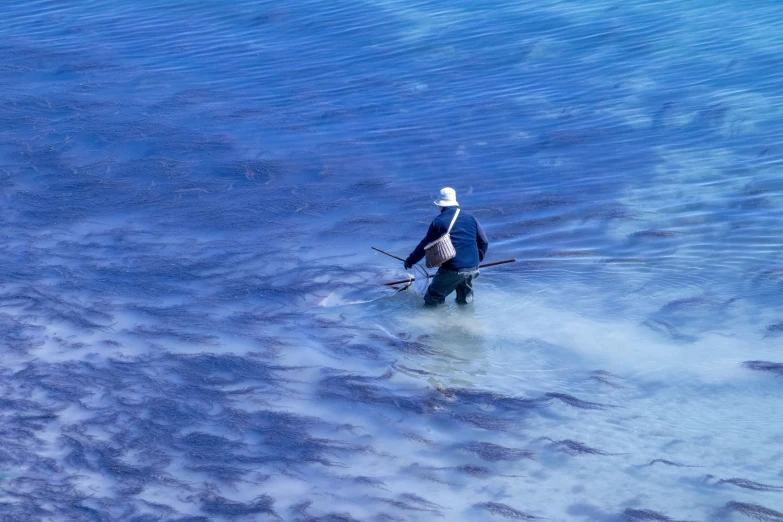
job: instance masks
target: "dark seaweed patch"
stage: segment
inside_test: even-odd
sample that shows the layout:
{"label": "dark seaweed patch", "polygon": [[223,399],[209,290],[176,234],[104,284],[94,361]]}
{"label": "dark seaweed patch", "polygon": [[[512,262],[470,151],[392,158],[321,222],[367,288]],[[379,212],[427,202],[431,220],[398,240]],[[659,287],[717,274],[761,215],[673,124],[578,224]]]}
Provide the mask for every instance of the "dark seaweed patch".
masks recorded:
{"label": "dark seaweed patch", "polygon": [[530,412],[547,404],[545,401],[509,396],[487,391],[461,388],[436,388],[439,394],[433,399],[438,406],[446,410],[451,418],[461,423],[492,431],[504,431],[520,426]]}
{"label": "dark seaweed patch", "polygon": [[594,410],[601,410],[609,408],[611,406],[593,402],[585,401],[564,393],[548,393],[544,396],[549,399],[556,399],[568,405],[579,409]]}
{"label": "dark seaweed patch", "polygon": [[[178,480],[166,471],[173,453],[181,456],[185,468],[226,484],[265,480],[266,476],[257,472],[258,467],[270,464],[297,466],[311,462],[333,466],[333,457],[348,452],[366,452],[367,448],[314,436],[308,433],[324,423],[318,420],[286,413],[261,410],[250,413],[231,407],[237,393],[260,387],[242,384],[264,378],[275,384],[276,394],[285,389],[279,375],[287,370],[251,356],[203,354],[198,356],[179,356],[164,353],[136,358],[109,359],[99,363],[71,361],[55,364],[32,362],[13,376],[17,383],[27,383],[20,389],[45,393],[46,406],[28,399],[3,398],[4,409],[19,413],[6,416],[0,437],[9,453],[0,452],[0,457],[7,462],[25,463],[29,473],[47,473],[47,502],[62,516],[85,517],[90,512],[127,521],[143,514],[131,506],[120,514],[101,504],[81,504],[68,498],[72,489],[53,490],[56,477],[64,473],[95,472],[113,480],[117,495],[139,495],[149,484],[189,491],[193,485]],[[35,440],[35,431],[52,422],[61,422],[60,409],[80,400],[91,414],[87,419],[62,426],[58,442],[65,451],[65,457],[58,461],[34,458],[27,447],[13,440]],[[237,503],[211,493],[200,502],[204,513],[226,516],[273,513],[269,499],[263,496],[249,503]],[[5,483],[20,493],[21,481]],[[208,414],[217,404],[221,415]],[[159,379],[161,368],[170,379]],[[96,390],[101,390],[100,401],[95,400]]]}
{"label": "dark seaweed patch", "polygon": [[247,482],[244,478],[249,472],[248,468],[234,467],[214,464],[213,465],[190,466],[186,469],[196,472],[205,473],[209,479],[228,484],[233,484],[239,482]]}
{"label": "dark seaweed patch", "polygon": [[432,375],[432,373],[424,370],[416,369],[395,363],[391,367],[397,371],[405,373],[413,373],[419,375]]}
{"label": "dark seaweed patch", "polygon": [[660,230],[650,229],[636,232],[630,235],[631,238],[636,238],[645,239],[650,238],[654,239],[665,238],[671,238],[676,237],[682,234],[681,232],[668,230]]}
{"label": "dark seaweed patch", "polygon": [[539,520],[540,518],[521,511],[502,503],[494,502],[487,502],[485,503],[475,504],[474,507],[485,510],[494,515],[497,515],[505,518],[517,520]]}
{"label": "dark seaweed patch", "polygon": [[764,371],[774,373],[779,375],[783,375],[783,363],[779,363],[766,361],[746,361],[741,364],[746,368],[757,371]]}
{"label": "dark seaweed patch", "polygon": [[456,446],[460,449],[474,454],[483,460],[492,462],[507,461],[515,461],[523,459],[529,459],[534,460],[534,454],[528,451],[515,448],[510,448],[486,442],[472,442]]}
{"label": "dark seaweed patch", "polygon": [[660,513],[650,510],[640,510],[627,508],[623,513],[624,519],[630,522],[673,522],[672,519]]}
{"label": "dark seaweed patch", "polygon": [[469,465],[461,465],[463,466],[458,466],[448,469],[453,469],[456,471],[467,474],[474,477],[481,478],[486,478],[494,474],[489,468],[481,466]]}
{"label": "dark seaweed patch", "polygon": [[406,433],[402,435],[407,439],[410,440],[431,446],[435,446],[434,442],[422,436],[412,433]]}
{"label": "dark seaweed patch", "polygon": [[656,332],[669,338],[674,341],[689,343],[696,341],[696,337],[682,333],[672,324],[666,321],[658,319],[649,319],[641,323]]}
{"label": "dark seaweed patch", "polygon": [[[438,468],[422,467],[416,464],[407,467],[407,470],[418,477],[420,479],[435,483],[453,486],[457,484],[448,480],[451,476],[448,472],[451,468]],[[448,478],[444,478],[436,472],[443,472],[445,471],[448,473],[441,473],[447,476]]]}
{"label": "dark seaweed patch", "polygon": [[783,513],[773,510],[757,504],[730,501],[725,506],[725,508],[731,511],[735,511],[745,516],[756,520],[760,522],[779,522],[783,521]]}
{"label": "dark seaweed patch", "polygon": [[396,394],[386,387],[378,384],[384,378],[374,378],[348,374],[329,376],[321,381],[319,394],[324,398],[339,399],[373,405],[385,405],[417,413],[424,413],[430,409],[425,398],[407,396]]}
{"label": "dark seaweed patch", "polygon": [[400,352],[409,354],[430,355],[435,353],[432,347],[427,343],[422,340],[412,340],[403,335],[398,336],[371,334],[370,338],[384,343],[391,347],[398,349]]}
{"label": "dark seaweed patch", "polygon": [[652,466],[657,463],[660,463],[668,466],[677,467],[688,467],[686,468],[695,467],[700,467],[698,466],[688,465],[675,462],[669,460],[661,459],[654,459],[644,466]]}
{"label": "dark seaweed patch", "polygon": [[316,517],[308,514],[308,511],[312,505],[312,501],[308,500],[292,506],[291,510],[293,514],[297,515],[297,522],[360,522],[347,513],[331,513],[321,516]]}
{"label": "dark seaweed patch", "polygon": [[0,314],[0,338],[2,338],[3,346],[7,349],[19,353],[24,353],[32,349],[42,345],[45,341],[39,338],[39,335],[43,329],[42,327],[31,325],[9,315],[5,314]]}
{"label": "dark seaweed patch", "polygon": [[487,413],[481,412],[448,412],[450,418],[464,424],[490,431],[507,431],[519,424],[519,420],[512,420]]}
{"label": "dark seaweed patch", "polygon": [[690,298],[682,298],[671,301],[665,305],[660,310],[660,312],[671,312],[693,307],[715,304],[715,300],[703,297],[692,297]]}
{"label": "dark seaweed patch", "polygon": [[415,495],[413,497],[419,500],[414,500],[408,495],[404,495],[400,498],[405,498],[408,502],[402,500],[380,497],[374,497],[374,500],[388,504],[398,509],[406,511],[411,511],[428,512],[442,516],[443,516],[437,508],[430,506],[438,506],[435,504],[427,501]]}
{"label": "dark seaweed patch", "polygon": [[311,500],[306,500],[291,506],[290,510],[293,514],[301,516],[305,516],[307,512],[313,503]]}
{"label": "dark seaweed patch", "polygon": [[359,520],[346,513],[330,513],[325,515],[316,517],[311,516],[301,520],[303,522],[360,522]]}
{"label": "dark seaweed patch", "polygon": [[404,518],[391,515],[384,513],[382,513],[378,515],[377,520],[380,522],[405,522],[406,519]]}
{"label": "dark seaweed patch", "polygon": [[566,440],[554,441],[553,444],[559,450],[572,455],[615,455],[596,448],[590,447],[580,442],[569,439],[564,439]]}
{"label": "dark seaweed patch", "polygon": [[353,343],[350,338],[341,338],[327,339],[320,341],[321,345],[328,349],[337,356],[346,357],[361,357],[373,360],[382,360],[383,351],[376,346],[364,343]]}
{"label": "dark seaweed patch", "polygon": [[387,490],[386,485],[382,480],[373,477],[363,476],[353,476],[351,477],[344,477],[348,480],[356,484],[363,485],[375,488]]}
{"label": "dark seaweed patch", "polygon": [[400,494],[400,498],[404,500],[413,504],[423,506],[430,509],[441,509],[444,507],[437,504],[427,500],[422,497],[415,494],[409,493]]}
{"label": "dark seaweed patch", "polygon": [[[524,419],[524,414],[533,409],[546,405],[546,401],[524,399],[488,392],[458,388],[446,388],[438,389],[436,394],[429,393],[430,388],[423,388],[416,393],[407,392],[399,393],[385,383],[394,373],[388,372],[380,377],[370,377],[348,374],[329,375],[322,380],[319,392],[321,397],[325,398],[347,400],[372,405],[382,405],[418,414],[426,414],[442,416],[462,424],[493,431],[503,431],[519,425]],[[586,407],[594,404],[583,402]]]}
{"label": "dark seaweed patch", "polygon": [[598,370],[591,372],[590,379],[594,380],[602,384],[609,386],[613,388],[627,388],[625,386],[616,382],[616,381],[621,379],[619,376],[603,370]]}
{"label": "dark seaweed patch", "polygon": [[723,479],[718,481],[717,484],[731,484],[746,489],[758,491],[783,491],[783,487],[768,485],[740,478],[731,478],[729,479]]}
{"label": "dark seaweed patch", "polygon": [[766,333],[765,337],[776,336],[783,334],[783,322],[777,323],[766,326]]}
{"label": "dark seaweed patch", "polygon": [[201,507],[204,512],[211,515],[232,517],[259,514],[264,514],[279,518],[273,507],[274,503],[274,499],[267,495],[262,495],[250,502],[246,503],[236,502],[220,496],[206,496],[201,499]]}
{"label": "dark seaweed patch", "polygon": [[172,363],[171,371],[180,377],[190,382],[197,382],[209,386],[218,386],[236,384],[243,382],[262,382],[268,384],[281,384],[285,381],[278,374],[288,368],[272,364],[262,359],[250,356],[239,356],[229,353],[220,354],[206,353],[201,353],[194,355],[170,355]]}
{"label": "dark seaweed patch", "polygon": [[502,412],[510,412],[519,413],[541,406],[538,402],[529,399],[504,395],[492,392],[472,389],[460,388],[439,388],[438,391],[446,397],[467,405],[475,405],[489,407]]}
{"label": "dark seaweed patch", "polygon": [[304,462],[321,464],[325,466],[336,466],[340,464],[333,461],[329,456],[350,453],[366,453],[370,450],[367,446],[350,444],[342,441],[311,436],[308,430],[321,422],[320,420],[280,412],[266,411],[256,413],[247,418],[249,429],[261,435],[266,446],[275,451],[271,454],[258,456],[250,455],[237,457],[240,461],[261,463],[278,462],[294,464]]}

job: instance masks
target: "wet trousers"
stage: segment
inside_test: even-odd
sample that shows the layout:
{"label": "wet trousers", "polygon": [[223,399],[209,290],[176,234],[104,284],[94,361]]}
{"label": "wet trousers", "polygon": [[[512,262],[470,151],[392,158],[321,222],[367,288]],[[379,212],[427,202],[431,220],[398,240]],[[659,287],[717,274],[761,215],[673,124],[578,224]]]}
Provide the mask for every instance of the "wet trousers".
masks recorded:
{"label": "wet trousers", "polygon": [[461,271],[449,271],[441,269],[435,275],[424,296],[425,305],[430,306],[435,306],[444,303],[447,296],[456,290],[456,302],[459,304],[467,304],[473,301],[473,285],[474,281],[479,275],[479,271],[475,269],[468,269]]}

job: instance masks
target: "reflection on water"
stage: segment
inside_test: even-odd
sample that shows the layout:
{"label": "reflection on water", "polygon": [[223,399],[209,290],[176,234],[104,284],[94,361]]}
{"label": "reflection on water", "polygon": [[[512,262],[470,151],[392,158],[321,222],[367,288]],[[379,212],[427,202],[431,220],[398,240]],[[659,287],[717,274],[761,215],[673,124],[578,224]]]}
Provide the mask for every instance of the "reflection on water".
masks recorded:
{"label": "reflection on water", "polygon": [[[629,3],[551,1],[529,6],[511,2],[212,2],[11,2],[0,17],[0,268],[0,314],[3,423],[0,429],[0,503],[8,520],[501,520],[783,520],[780,386],[783,280],[780,159],[781,6],[762,2]],[[417,243],[434,214],[431,199],[443,185],[453,186],[490,235],[490,260],[518,257],[519,263],[482,271],[474,307],[422,310],[420,296],[378,286],[403,276],[400,264],[369,249],[372,244],[403,256]]]}

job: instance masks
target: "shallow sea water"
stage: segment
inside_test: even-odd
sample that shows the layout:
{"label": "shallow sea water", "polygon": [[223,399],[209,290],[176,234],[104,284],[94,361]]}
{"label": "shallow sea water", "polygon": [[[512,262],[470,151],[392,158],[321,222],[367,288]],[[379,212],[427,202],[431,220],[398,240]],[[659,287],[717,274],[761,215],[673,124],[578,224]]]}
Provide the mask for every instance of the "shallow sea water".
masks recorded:
{"label": "shallow sea water", "polygon": [[[704,521],[783,520],[783,354],[783,296],[781,136],[783,128],[783,7],[773,2],[405,1],[47,1],[7,0],[0,8],[0,389],[0,520],[211,520],[392,521],[399,520]],[[473,307],[424,310],[416,293],[387,291],[378,283],[404,277],[400,264],[370,250],[373,245],[404,256],[415,246],[433,215],[432,197],[447,184],[482,222],[491,240],[488,261],[516,257],[516,264],[483,271]]]}

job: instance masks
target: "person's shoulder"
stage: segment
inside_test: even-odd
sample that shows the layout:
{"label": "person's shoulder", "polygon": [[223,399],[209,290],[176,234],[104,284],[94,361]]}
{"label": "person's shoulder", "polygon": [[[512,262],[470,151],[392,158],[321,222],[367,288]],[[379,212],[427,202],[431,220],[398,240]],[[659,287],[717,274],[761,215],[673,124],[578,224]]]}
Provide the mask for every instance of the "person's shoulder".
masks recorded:
{"label": "person's shoulder", "polygon": [[437,226],[442,226],[443,222],[443,214],[438,214],[440,215],[435,216],[432,221],[432,225]]}
{"label": "person's shoulder", "polygon": [[469,211],[462,209],[460,209],[460,215],[463,216],[469,217],[471,219],[476,220],[475,216]]}

